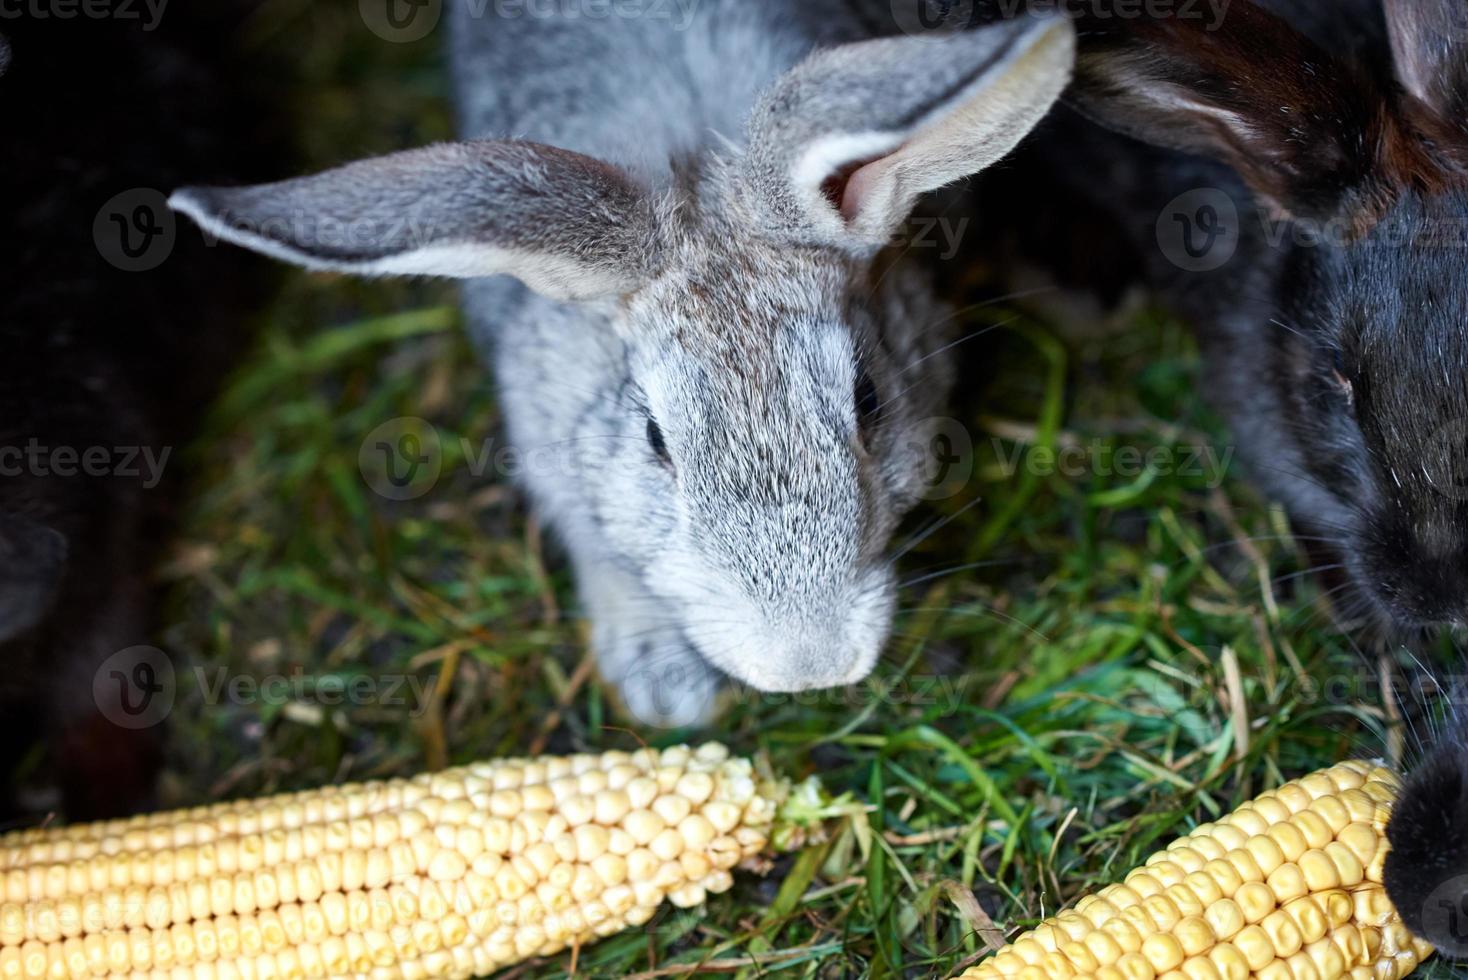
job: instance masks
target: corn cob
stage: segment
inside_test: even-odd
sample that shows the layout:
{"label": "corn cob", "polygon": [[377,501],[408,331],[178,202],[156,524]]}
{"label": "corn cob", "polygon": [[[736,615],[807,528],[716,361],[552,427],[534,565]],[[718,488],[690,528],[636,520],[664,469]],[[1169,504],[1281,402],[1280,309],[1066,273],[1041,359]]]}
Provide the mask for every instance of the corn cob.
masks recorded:
{"label": "corn cob", "polygon": [[1206,824],[1157,853],[1122,882],[1086,898],[962,975],[961,980],[1092,978],[1099,980],[1343,980],[1402,980],[1433,950],[1406,930],[1381,884],[1388,847],[1384,831],[1399,785],[1395,774],[1367,763],[1351,761],[1270,791],[1214,824]]}
{"label": "corn cob", "polygon": [[732,886],[731,870],[766,849],[783,789],[758,781],[750,763],[714,746],[495,761],[415,778],[354,785],[91,825],[20,832],[0,837],[0,980],[81,978],[106,975],[187,980],[262,980],[348,976],[448,980],[486,974],[533,956],[551,954],[647,921],[665,899],[685,908]]}

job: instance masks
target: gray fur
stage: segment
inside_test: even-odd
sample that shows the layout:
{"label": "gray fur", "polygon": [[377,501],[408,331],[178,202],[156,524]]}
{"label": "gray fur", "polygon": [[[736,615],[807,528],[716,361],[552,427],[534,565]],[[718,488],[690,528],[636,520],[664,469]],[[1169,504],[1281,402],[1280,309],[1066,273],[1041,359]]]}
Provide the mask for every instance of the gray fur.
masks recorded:
{"label": "gray fur", "polygon": [[519,140],[477,140],[432,146],[352,163],[323,174],[251,187],[185,189],[171,196],[170,205],[226,239],[310,268],[366,274],[444,274],[467,277],[509,272],[548,295],[571,300],[635,291],[651,274],[654,250],[651,204],[642,190],[616,168],[574,152]]}
{"label": "gray fur", "polygon": [[[952,378],[942,352],[946,313],[918,272],[882,251],[921,194],[977,171],[1009,151],[1062,91],[1073,63],[1073,29],[1065,21],[1027,19],[962,35],[874,40],[850,4],[827,0],[801,5],[729,0],[701,2],[686,25],[658,19],[499,18],[479,0],[453,6],[453,66],[466,146],[417,151],[260,189],[179,192],[179,207],[227,238],[307,265],[464,276],[464,306],[474,335],[493,356],[511,440],[526,461],[522,482],[571,555],[603,672],[642,721],[683,724],[707,718],[723,673],[766,692],[851,684],[869,673],[887,637],[896,593],[886,542],[921,492],[925,421],[939,410]],[[342,256],[303,236],[261,238],[250,229],[283,213],[364,222],[411,213],[427,234],[377,238],[370,249]],[[878,417],[860,419],[856,395],[868,376],[883,402]]]}

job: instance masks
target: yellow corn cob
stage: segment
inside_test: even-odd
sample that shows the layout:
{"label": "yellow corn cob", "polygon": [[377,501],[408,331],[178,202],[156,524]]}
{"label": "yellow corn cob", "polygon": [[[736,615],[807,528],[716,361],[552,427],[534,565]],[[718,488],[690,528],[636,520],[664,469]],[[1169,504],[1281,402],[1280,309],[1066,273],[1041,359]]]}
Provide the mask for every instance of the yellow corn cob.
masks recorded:
{"label": "yellow corn cob", "polygon": [[354,785],[91,825],[20,832],[0,837],[0,980],[114,975],[192,980],[263,980],[354,975],[373,978],[467,978],[645,923],[665,899],[685,908],[732,886],[731,869],[766,849],[782,789],[759,783],[750,763],[713,744],[703,747],[495,761],[410,779]]}
{"label": "yellow corn cob", "polygon": [[1098,980],[1340,980],[1402,980],[1433,950],[1406,930],[1382,887],[1382,871],[1388,847],[1384,830],[1400,784],[1393,773],[1367,763],[1351,761],[1270,791],[1214,824],[1205,825],[1156,854],[1123,881],[1086,898],[964,974],[960,980],[1091,978]]}

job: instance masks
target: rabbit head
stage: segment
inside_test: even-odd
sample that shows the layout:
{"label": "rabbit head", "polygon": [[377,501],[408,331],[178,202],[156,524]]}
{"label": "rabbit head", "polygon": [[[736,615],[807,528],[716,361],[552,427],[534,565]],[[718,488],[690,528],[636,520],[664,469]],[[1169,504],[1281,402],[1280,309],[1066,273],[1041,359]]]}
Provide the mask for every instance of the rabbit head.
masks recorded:
{"label": "rabbit head", "polygon": [[1468,54],[1468,12],[1458,0],[1389,0],[1378,56],[1352,60],[1321,48],[1260,5],[1236,2],[1217,32],[1185,19],[1141,23],[1125,34],[1101,29],[1079,59],[1077,88],[1082,106],[1106,125],[1155,144],[1209,156],[1232,167],[1253,194],[1254,213],[1240,233],[1268,246],[1241,250],[1227,267],[1188,275],[1188,289],[1207,293],[1209,276],[1229,286],[1212,291],[1210,371],[1256,478],[1287,505],[1300,531],[1326,543],[1318,551],[1346,572],[1344,609],[1369,613],[1371,621],[1392,634],[1468,621],[1468,252],[1463,247],[1468,229]]}
{"label": "rabbit head", "polygon": [[878,285],[877,259],[922,194],[980,170],[1009,151],[1060,95],[1073,62],[1073,28],[1063,21],[1027,19],[949,38],[884,38],[817,51],[775,81],[751,112],[744,138],[671,163],[667,187],[647,187],[614,164],[555,147],[507,139],[440,145],[356,163],[320,175],[258,187],[181,189],[171,203],[214,235],[306,267],[371,275],[512,276],[585,320],[589,344],[613,335],[626,351],[624,445],[600,475],[618,498],[599,519],[622,557],[634,560],[651,597],[678,610],[692,645],[717,668],[764,691],[798,690],[856,681],[870,671],[886,638],[896,590],[885,545],[898,518],[918,497],[922,450],[912,438],[942,385],[914,384],[925,309],[907,274]]}

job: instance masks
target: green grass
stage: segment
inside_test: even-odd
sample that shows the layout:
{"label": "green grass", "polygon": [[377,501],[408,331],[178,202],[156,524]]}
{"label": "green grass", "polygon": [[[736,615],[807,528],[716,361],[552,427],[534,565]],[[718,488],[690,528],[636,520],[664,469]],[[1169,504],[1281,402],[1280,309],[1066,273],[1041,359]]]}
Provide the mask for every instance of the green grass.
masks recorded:
{"label": "green grass", "polygon": [[[981,952],[989,922],[1007,934],[1122,873],[1167,838],[1294,774],[1347,757],[1392,751],[1375,661],[1329,627],[1324,605],[1278,514],[1260,506],[1241,482],[1168,475],[1047,474],[1043,465],[1011,467],[1016,444],[991,433],[1035,434],[1027,458],[1043,446],[1086,444],[1176,451],[1211,444],[1185,425],[1199,419],[1193,350],[1173,326],[1141,323],[1118,335],[1064,343],[1032,323],[985,350],[1006,369],[972,394],[975,476],[961,494],[912,519],[909,537],[947,521],[901,561],[908,586],[893,643],[874,679],[845,691],[801,697],[738,697],[710,733],[638,731],[619,715],[591,671],[567,575],[508,484],[473,474],[454,446],[493,438],[499,425],[492,392],[445,307],[430,306],[328,327],[274,326],[224,398],[197,455],[207,472],[175,564],[177,615],[168,646],[184,659],[168,794],[177,803],[406,773],[530,749],[591,750],[714,736],[796,778],[818,771],[832,792],[851,792],[870,806],[817,849],[779,861],[766,879],[747,878],[700,915],[677,913],[580,954],[579,977],[773,972],[815,977],[940,975]],[[431,420],[447,449],[440,483],[420,500],[394,504],[372,493],[357,468],[362,440],[383,421],[410,414]],[[222,669],[226,677],[285,678],[264,702],[209,699]],[[346,303],[343,284],[301,281],[286,306]],[[330,704],[332,684],[376,684],[350,706]],[[561,959],[530,967],[522,976],[562,975]]]}
{"label": "green grass", "polygon": [[[1084,466],[1079,473],[1051,472],[1044,453],[1075,445],[1181,453],[1229,442],[1199,403],[1196,352],[1177,326],[1145,316],[1121,329],[1078,334],[996,307],[974,311],[966,329],[1011,320],[967,350],[969,384],[955,413],[972,435],[974,472],[960,493],[913,516],[898,541],[921,540],[900,562],[906,586],[894,639],[874,678],[847,691],[805,697],[736,697],[711,732],[646,732],[624,719],[593,673],[566,569],[507,481],[475,474],[458,447],[495,438],[500,422],[491,386],[459,331],[450,291],[294,276],[191,456],[203,473],[170,574],[175,596],[167,645],[181,665],[165,799],[171,805],[402,774],[528,750],[581,751],[715,737],[797,779],[818,772],[828,788],[866,804],[817,847],[781,859],[697,912],[668,912],[644,927],[579,952],[576,977],[779,976],[820,978],[945,976],[985,951],[984,936],[1010,935],[1126,871],[1158,845],[1284,779],[1346,757],[1400,754],[1403,741],[1379,682],[1383,663],[1338,632],[1281,515],[1259,503],[1233,465],[1220,487],[1205,476]],[[359,69],[359,52],[302,69],[317,80],[302,112],[317,165],[446,133],[431,52],[418,51],[383,77]],[[428,419],[444,445],[443,476],[422,498],[396,504],[373,493],[358,470],[358,450],[377,425],[404,415]],[[279,679],[268,698],[211,698],[220,678]],[[570,961],[565,956],[515,970],[517,977],[565,976]],[[352,682],[375,694],[345,704],[323,703]],[[287,3],[299,18],[329,16]]]}

